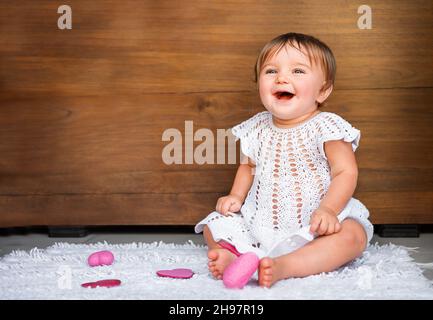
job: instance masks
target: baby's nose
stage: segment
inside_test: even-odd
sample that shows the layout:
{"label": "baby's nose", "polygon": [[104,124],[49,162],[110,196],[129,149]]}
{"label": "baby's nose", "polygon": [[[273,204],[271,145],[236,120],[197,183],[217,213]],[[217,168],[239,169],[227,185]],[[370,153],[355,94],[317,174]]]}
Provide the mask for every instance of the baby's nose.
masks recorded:
{"label": "baby's nose", "polygon": [[281,74],[276,78],[278,84],[279,83],[288,83],[290,80],[289,76],[284,74]]}

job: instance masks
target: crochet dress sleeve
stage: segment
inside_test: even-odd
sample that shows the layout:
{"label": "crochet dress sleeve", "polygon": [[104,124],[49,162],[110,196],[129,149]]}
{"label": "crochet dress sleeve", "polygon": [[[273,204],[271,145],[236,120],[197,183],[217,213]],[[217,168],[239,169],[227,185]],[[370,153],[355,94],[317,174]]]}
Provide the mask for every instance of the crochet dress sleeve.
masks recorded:
{"label": "crochet dress sleeve", "polygon": [[348,122],[344,119],[336,114],[331,113],[327,113],[323,118],[323,122],[322,120],[319,127],[318,144],[318,148],[322,156],[327,159],[324,148],[324,143],[328,141],[335,140],[343,140],[346,142],[351,142],[353,151],[355,152],[359,145],[360,137],[361,136],[360,131],[354,127]]}
{"label": "crochet dress sleeve", "polygon": [[258,154],[260,132],[265,122],[266,112],[261,112],[237,125],[232,128],[231,131],[235,137],[235,141],[240,140],[241,151],[244,155],[248,157],[256,163],[258,159],[257,152]]}

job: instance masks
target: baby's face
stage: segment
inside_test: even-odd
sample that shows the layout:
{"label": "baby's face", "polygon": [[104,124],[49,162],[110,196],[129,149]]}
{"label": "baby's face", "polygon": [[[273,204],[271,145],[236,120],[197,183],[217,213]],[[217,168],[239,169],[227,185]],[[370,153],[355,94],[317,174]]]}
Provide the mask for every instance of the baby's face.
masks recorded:
{"label": "baby's face", "polygon": [[286,46],[264,64],[260,73],[259,80],[259,91],[262,103],[268,111],[278,118],[286,120],[295,119],[309,113],[314,112],[317,108],[317,102],[323,102],[324,96],[321,90],[325,82],[324,75],[319,65],[311,66],[307,55],[292,47]]}

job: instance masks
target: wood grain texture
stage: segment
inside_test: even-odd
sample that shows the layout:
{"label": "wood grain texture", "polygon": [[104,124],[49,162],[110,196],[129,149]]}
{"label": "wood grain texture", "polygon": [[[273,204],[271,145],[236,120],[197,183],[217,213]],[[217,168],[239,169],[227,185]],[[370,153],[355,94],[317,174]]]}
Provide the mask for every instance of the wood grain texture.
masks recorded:
{"label": "wood grain texture", "polygon": [[[30,225],[38,226],[53,225],[145,225],[192,225],[204,217],[203,212],[209,213],[215,209],[215,199],[224,194],[221,193],[185,193],[157,194],[127,194],[75,195],[71,194],[63,195],[36,195],[0,197],[1,208],[9,214],[2,214],[2,227]],[[433,192],[413,192],[360,192],[355,194],[356,198],[361,199],[368,204],[376,224],[412,223],[431,223],[431,212],[433,208]]]}
{"label": "wood grain texture", "polygon": [[145,225],[194,224],[214,208],[217,198],[229,192],[236,170],[236,164],[194,164],[166,165],[162,160],[162,149],[169,143],[161,139],[164,131],[171,128],[179,130],[185,140],[185,121],[193,121],[194,129],[207,128],[216,135],[217,129],[228,129],[263,109],[253,81],[253,65],[262,46],[278,34],[294,31],[312,34],[326,42],[334,51],[338,67],[335,89],[323,111],[336,112],[361,130],[361,143],[356,153],[360,174],[356,195],[370,210],[372,223],[433,223],[433,3],[429,1],[372,1],[373,30],[360,30],[357,26],[358,1],[181,1],[67,1],[73,11],[73,30],[57,29],[57,2],[29,1],[0,2],[0,226],[39,225]]}

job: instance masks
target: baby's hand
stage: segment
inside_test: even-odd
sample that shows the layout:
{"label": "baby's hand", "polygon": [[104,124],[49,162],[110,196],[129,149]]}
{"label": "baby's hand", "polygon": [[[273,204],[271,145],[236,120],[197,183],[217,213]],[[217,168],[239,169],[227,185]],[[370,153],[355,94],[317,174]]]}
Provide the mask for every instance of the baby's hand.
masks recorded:
{"label": "baby's hand", "polygon": [[216,209],[216,211],[220,213],[225,216],[229,215],[232,213],[237,212],[241,209],[242,203],[241,199],[237,196],[233,195],[228,195],[226,196],[220,197],[217,202]]}
{"label": "baby's hand", "polygon": [[320,207],[314,211],[311,216],[310,221],[310,232],[314,234],[316,231],[318,235],[330,235],[338,232],[342,229],[336,214],[331,212],[326,208]]}

